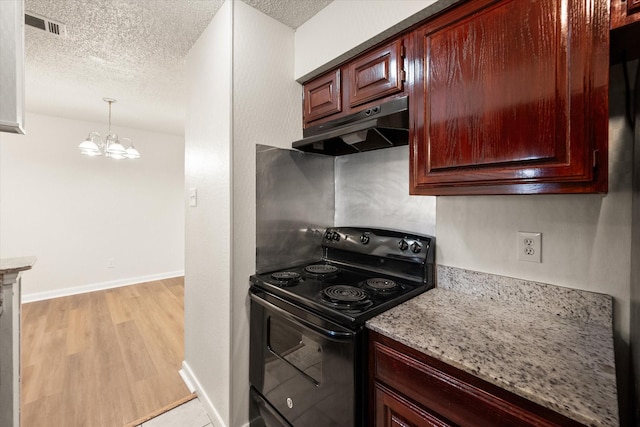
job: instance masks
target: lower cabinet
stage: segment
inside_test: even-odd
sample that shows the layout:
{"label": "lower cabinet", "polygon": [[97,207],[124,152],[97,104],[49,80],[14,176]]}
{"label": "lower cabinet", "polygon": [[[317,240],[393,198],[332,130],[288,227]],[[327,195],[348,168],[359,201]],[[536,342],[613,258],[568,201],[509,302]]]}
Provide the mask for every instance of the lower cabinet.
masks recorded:
{"label": "lower cabinet", "polygon": [[370,414],[376,427],[469,426],[580,426],[584,425],[460,370],[375,332],[370,332]]}
{"label": "lower cabinet", "polygon": [[396,393],[379,383],[375,383],[375,426],[402,427],[411,427],[432,426],[436,427],[451,426],[448,423],[427,412],[403,396]]}

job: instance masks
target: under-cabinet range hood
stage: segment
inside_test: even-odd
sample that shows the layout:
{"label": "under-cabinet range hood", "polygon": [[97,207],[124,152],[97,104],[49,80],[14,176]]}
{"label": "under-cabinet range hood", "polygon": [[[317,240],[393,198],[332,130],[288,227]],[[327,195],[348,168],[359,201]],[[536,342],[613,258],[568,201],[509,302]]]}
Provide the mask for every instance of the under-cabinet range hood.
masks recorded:
{"label": "under-cabinet range hood", "polygon": [[337,156],[397,146],[407,145],[409,140],[409,128],[408,97],[404,96],[353,114],[308,128],[303,131],[304,139],[293,142],[292,147],[304,151]]}

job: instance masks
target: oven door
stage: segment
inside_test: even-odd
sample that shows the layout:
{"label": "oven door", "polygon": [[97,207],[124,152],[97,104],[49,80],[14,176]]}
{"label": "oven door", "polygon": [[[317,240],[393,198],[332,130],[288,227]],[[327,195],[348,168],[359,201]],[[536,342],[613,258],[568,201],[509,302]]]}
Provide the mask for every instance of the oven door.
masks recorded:
{"label": "oven door", "polygon": [[[360,334],[322,319],[273,295],[251,288],[250,375],[251,386],[257,395],[252,397],[250,418],[252,426],[285,426],[292,425],[296,427],[354,427],[356,422],[356,382],[355,357]],[[287,421],[278,424],[279,417]]]}

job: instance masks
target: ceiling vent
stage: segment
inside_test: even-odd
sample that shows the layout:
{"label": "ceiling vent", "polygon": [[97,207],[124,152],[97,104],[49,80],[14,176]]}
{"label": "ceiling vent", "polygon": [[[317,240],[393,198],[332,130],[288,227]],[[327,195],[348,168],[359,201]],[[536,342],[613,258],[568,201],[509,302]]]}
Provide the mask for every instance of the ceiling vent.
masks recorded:
{"label": "ceiling vent", "polygon": [[66,37],[66,25],[60,22],[55,21],[40,15],[27,11],[25,14],[25,24],[44,31],[53,35],[58,36]]}

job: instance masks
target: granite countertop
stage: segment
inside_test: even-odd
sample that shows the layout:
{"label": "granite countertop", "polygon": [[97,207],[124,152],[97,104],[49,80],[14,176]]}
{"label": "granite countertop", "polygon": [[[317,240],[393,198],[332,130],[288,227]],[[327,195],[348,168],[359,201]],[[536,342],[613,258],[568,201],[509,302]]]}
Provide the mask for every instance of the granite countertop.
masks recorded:
{"label": "granite countertop", "polygon": [[[32,268],[36,261],[36,257],[31,256],[29,257],[24,257],[0,259],[0,278],[6,275],[15,274]],[[2,315],[4,311],[4,280],[0,280],[0,315]]]}
{"label": "granite countertop", "polygon": [[28,270],[32,268],[36,261],[36,257],[30,256],[26,257],[22,257],[12,258],[0,259],[0,274],[7,274],[16,273],[22,271]]}
{"label": "granite countertop", "polygon": [[367,327],[417,350],[589,426],[618,426],[618,414],[610,296],[439,266],[438,271],[438,287],[416,297],[368,321]]}

